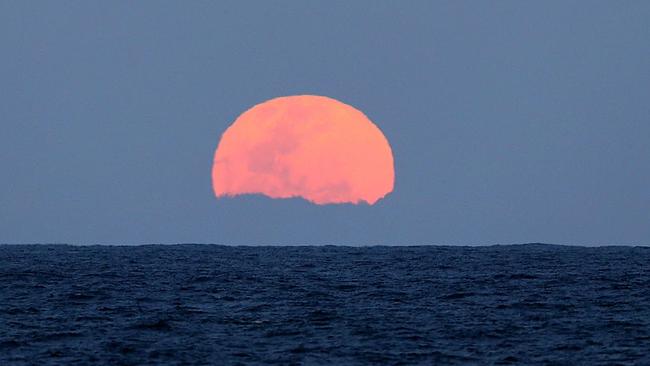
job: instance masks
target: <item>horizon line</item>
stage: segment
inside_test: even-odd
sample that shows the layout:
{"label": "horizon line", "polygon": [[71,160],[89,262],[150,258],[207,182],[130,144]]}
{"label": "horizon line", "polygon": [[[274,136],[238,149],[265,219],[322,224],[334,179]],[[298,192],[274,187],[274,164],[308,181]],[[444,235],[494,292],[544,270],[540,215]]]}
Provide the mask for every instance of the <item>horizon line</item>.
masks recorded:
{"label": "horizon line", "polygon": [[0,243],[0,246],[61,246],[84,247],[94,247],[98,246],[109,247],[130,247],[153,246],[204,246],[241,247],[328,247],[357,248],[388,247],[390,248],[395,247],[399,248],[410,247],[464,247],[468,248],[520,246],[544,246],[567,247],[595,248],[616,247],[627,247],[631,248],[640,247],[650,247],[650,244],[568,244],[535,242],[517,243],[466,244],[331,244],[333,243],[325,244],[320,243],[314,244],[297,244],[293,243],[287,244],[230,244],[208,243],[185,242],[173,243],[136,243],[132,244],[124,243],[86,243],[82,244],[76,243],[50,242],[52,243],[42,242],[44,243]]}

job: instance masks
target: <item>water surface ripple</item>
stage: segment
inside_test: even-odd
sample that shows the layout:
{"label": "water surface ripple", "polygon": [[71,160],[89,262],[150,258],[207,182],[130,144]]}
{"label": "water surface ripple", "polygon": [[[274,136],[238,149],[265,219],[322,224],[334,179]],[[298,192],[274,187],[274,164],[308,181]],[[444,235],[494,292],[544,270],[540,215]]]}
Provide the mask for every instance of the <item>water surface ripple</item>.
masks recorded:
{"label": "water surface ripple", "polygon": [[146,364],[409,364],[650,364],[650,247],[608,247],[594,248],[535,245],[479,247],[234,247],[210,245],[94,246],[0,245],[0,365]]}

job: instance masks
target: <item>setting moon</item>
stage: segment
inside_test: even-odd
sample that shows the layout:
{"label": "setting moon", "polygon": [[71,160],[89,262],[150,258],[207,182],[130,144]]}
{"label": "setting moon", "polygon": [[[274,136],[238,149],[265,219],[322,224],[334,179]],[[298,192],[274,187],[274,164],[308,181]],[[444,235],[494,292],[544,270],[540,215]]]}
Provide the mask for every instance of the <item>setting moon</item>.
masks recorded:
{"label": "setting moon", "polygon": [[273,198],[301,197],[315,204],[356,203],[364,202],[372,205],[392,191],[394,184],[394,165],[391,147],[381,130],[360,111],[349,105],[328,97],[312,95],[298,95],[275,98],[256,105],[241,114],[223,134],[215,152],[212,173],[213,190],[217,197],[232,196],[247,194],[260,194]]}

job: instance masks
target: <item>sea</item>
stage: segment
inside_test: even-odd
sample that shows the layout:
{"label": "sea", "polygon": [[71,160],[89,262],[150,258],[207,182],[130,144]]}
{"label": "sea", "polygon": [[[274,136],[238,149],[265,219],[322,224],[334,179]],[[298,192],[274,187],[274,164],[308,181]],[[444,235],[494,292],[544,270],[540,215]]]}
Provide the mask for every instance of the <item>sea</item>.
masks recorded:
{"label": "sea", "polygon": [[0,245],[0,365],[453,365],[650,365],[650,247],[584,247],[535,244],[476,247],[438,246],[233,246],[191,244],[181,245],[107,246],[37,245]]}

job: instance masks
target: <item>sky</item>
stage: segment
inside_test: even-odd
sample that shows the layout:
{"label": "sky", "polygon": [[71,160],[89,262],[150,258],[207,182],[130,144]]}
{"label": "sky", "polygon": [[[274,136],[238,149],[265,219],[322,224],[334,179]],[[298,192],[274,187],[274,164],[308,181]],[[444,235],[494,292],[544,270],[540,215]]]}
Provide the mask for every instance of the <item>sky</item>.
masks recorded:
{"label": "sky", "polygon": [[[155,243],[402,245],[476,245],[538,242],[588,245],[621,244],[650,245],[650,1],[495,1],[237,1],[0,1],[0,243],[144,244]],[[323,95],[348,103],[366,114],[381,129],[391,145],[395,162],[395,191],[374,205],[314,205],[300,199],[275,200],[260,196],[215,199],[210,181],[214,154],[222,132],[247,108],[274,97],[301,94]]]}

